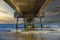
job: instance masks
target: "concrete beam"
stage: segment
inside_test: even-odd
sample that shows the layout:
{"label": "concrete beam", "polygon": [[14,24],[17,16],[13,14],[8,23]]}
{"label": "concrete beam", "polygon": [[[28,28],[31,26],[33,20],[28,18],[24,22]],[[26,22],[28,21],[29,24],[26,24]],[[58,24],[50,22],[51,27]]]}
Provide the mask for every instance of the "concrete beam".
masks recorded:
{"label": "concrete beam", "polygon": [[22,13],[20,9],[19,10],[20,6],[19,8],[19,4],[16,3],[18,2],[11,0],[4,0],[7,4],[8,2],[8,6],[9,4],[15,11],[19,12],[20,15],[22,15]]}
{"label": "concrete beam", "polygon": [[47,6],[51,1],[52,0],[46,0],[45,2],[39,11],[40,12],[36,15],[40,17],[45,15],[44,14],[45,9]]}

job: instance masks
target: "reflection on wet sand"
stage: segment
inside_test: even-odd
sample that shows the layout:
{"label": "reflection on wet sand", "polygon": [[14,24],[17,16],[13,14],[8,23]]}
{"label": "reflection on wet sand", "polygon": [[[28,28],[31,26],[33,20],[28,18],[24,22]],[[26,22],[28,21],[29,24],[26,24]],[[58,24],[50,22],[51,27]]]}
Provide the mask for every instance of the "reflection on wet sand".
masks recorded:
{"label": "reflection on wet sand", "polygon": [[36,39],[39,40],[45,40],[44,36],[43,35],[42,33],[41,35],[38,35],[40,36]]}
{"label": "reflection on wet sand", "polygon": [[36,40],[36,37],[32,34],[28,34],[30,35],[26,35],[24,38],[24,40]]}
{"label": "reflection on wet sand", "polygon": [[18,39],[23,40],[37,40],[35,35],[33,34],[27,34],[29,35],[25,34],[21,35],[20,33],[16,33],[15,36],[15,40],[20,40]]}
{"label": "reflection on wet sand", "polygon": [[10,33],[5,32],[7,33],[0,33],[0,40],[44,40],[44,37],[42,37],[42,34],[40,38],[39,39],[38,35],[32,34],[33,33],[27,34],[20,34],[19,32],[13,33],[8,32]]}
{"label": "reflection on wet sand", "polygon": [[15,35],[16,40],[19,40],[20,37],[20,40],[45,40],[45,37],[44,39],[43,34],[40,34],[39,37],[37,37],[38,35],[33,34],[31,33],[27,35],[28,34],[24,35],[20,35],[20,36],[19,38],[19,33],[16,33],[16,37]]}
{"label": "reflection on wet sand", "polygon": [[56,32],[46,33],[45,33],[34,34],[34,33],[25,34],[18,32],[0,32],[0,40],[59,40],[60,38],[60,33],[59,32],[57,33],[58,32],[54,33]]}

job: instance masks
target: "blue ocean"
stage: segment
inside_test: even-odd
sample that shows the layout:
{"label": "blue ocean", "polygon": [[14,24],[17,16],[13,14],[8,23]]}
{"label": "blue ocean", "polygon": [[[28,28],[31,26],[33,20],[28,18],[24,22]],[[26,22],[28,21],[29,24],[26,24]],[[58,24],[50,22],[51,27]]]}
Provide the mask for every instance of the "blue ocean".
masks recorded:
{"label": "blue ocean", "polygon": [[[0,31],[12,30],[16,30],[16,24],[0,24]],[[24,24],[18,24],[18,28],[19,30],[23,30],[24,28]],[[40,26],[40,24],[36,24],[38,25],[34,25],[36,26]]]}
{"label": "blue ocean", "polygon": [[[16,30],[16,24],[0,24],[0,32],[3,31],[5,31]],[[18,24],[19,29],[18,27],[18,29],[23,30],[24,28],[24,24]]]}
{"label": "blue ocean", "polygon": [[[16,30],[16,24],[0,24],[0,32],[3,31],[5,31]],[[43,26],[44,27],[54,28],[55,27],[60,27],[60,23],[46,23],[42,24]],[[20,30],[24,30],[24,24],[22,23],[23,24],[18,24],[19,29],[18,27],[18,29]],[[40,24],[35,24],[33,25],[37,28],[40,28]]]}

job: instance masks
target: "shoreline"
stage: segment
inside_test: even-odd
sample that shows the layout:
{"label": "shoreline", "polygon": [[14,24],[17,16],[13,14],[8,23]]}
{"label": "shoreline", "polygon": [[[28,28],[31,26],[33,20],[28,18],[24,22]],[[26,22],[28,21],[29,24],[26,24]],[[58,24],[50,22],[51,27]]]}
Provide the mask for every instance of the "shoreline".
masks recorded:
{"label": "shoreline", "polygon": [[60,33],[60,31],[53,31],[47,30],[35,31],[28,31],[16,30],[18,31],[14,30],[16,31],[6,32],[0,32],[1,33],[15,33],[26,34],[42,34],[53,33]]}

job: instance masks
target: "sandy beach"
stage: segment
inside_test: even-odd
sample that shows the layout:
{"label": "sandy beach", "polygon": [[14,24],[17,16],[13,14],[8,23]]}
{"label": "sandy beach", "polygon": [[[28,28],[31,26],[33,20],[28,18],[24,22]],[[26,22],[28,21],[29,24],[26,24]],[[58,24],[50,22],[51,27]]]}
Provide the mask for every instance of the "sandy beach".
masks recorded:
{"label": "sandy beach", "polygon": [[0,40],[59,40],[60,38],[60,32],[58,31],[48,31],[50,32],[46,31],[37,31],[31,32],[33,31],[25,32],[27,31],[23,32],[0,32]]}

